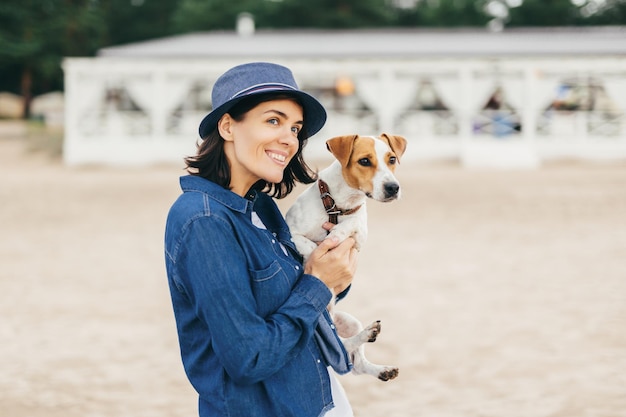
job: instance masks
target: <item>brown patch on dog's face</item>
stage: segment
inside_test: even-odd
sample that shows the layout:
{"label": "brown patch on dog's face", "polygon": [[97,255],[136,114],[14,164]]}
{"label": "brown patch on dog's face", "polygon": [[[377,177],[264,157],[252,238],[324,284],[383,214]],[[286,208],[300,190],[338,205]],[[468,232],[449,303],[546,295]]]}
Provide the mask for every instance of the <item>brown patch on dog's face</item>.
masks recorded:
{"label": "brown patch on dog's face", "polygon": [[344,169],[343,174],[344,178],[351,187],[364,191],[366,195],[371,196],[373,192],[374,177],[378,170],[379,158],[376,152],[374,139],[370,137],[358,137],[354,140],[352,152],[347,165],[347,169]]}
{"label": "brown patch on dog's face", "polygon": [[[407,143],[406,139],[404,137],[396,135],[390,135],[386,133],[382,133],[380,137],[381,139],[386,141],[389,145],[395,156],[397,158],[397,162],[399,162],[401,157],[404,153],[406,149]],[[391,168],[395,170],[395,167]]]}
{"label": "brown patch on dog's face", "polygon": [[369,195],[373,193],[373,179],[377,171],[379,163],[374,144],[374,139],[370,137],[363,137],[356,135],[351,135],[333,138],[327,141],[327,146],[330,151],[340,162],[343,168],[342,173],[347,184],[351,187],[362,191]]}
{"label": "brown patch on dog's face", "polygon": [[358,135],[346,135],[344,136],[340,136],[329,139],[326,143],[327,149],[334,155],[344,168],[345,168],[348,162],[352,152],[354,142],[358,137]]}

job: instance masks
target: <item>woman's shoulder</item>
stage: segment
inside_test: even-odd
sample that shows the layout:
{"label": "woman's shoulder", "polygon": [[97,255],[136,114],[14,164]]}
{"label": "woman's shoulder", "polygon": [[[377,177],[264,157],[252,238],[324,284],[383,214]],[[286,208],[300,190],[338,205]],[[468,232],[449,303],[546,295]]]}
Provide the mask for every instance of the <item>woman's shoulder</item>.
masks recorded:
{"label": "woman's shoulder", "polygon": [[183,224],[188,223],[199,218],[220,216],[218,215],[227,211],[223,204],[214,198],[214,194],[226,191],[212,182],[199,177],[189,176],[185,176],[180,179],[182,192],[174,202],[170,208],[168,216],[168,222],[174,221]]}
{"label": "woman's shoulder", "polygon": [[170,208],[170,215],[180,216],[187,219],[208,218],[216,218],[227,216],[232,210],[218,198],[214,198],[210,193],[195,191],[184,191],[177,199]]}

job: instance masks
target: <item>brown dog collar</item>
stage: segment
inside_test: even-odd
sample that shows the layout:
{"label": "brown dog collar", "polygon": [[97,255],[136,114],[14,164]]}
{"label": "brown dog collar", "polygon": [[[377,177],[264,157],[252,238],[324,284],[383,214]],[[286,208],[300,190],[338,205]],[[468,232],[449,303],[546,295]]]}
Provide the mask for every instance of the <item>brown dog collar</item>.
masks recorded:
{"label": "brown dog collar", "polygon": [[320,196],[326,212],[329,216],[329,222],[333,224],[338,224],[338,215],[347,215],[352,214],[359,210],[362,205],[360,205],[354,208],[345,210],[337,207],[335,202],[331,194],[327,183],[320,179],[318,179],[318,185],[320,193]]}

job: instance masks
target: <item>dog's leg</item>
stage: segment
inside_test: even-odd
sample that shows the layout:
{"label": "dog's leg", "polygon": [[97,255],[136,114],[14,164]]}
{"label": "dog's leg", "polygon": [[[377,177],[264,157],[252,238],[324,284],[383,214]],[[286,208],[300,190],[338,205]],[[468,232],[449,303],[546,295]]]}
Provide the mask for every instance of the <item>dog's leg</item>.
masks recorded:
{"label": "dog's leg", "polygon": [[347,351],[351,353],[357,350],[357,348],[367,342],[374,342],[379,333],[381,328],[379,320],[371,324],[366,328],[363,327],[362,323],[353,316],[346,312],[342,311],[338,311],[334,309],[330,310],[332,316],[338,332]]}
{"label": "dog's leg", "polygon": [[299,253],[303,256],[304,262],[307,260],[313,250],[317,247],[316,243],[302,235],[292,234],[292,239]]}
{"label": "dog's leg", "polygon": [[339,240],[341,242],[349,237],[353,237],[355,240],[355,247],[358,251],[363,246],[367,238],[367,229],[361,226],[362,223],[358,221],[357,217],[352,217],[342,221],[331,229],[328,236],[336,236]]}
{"label": "dog's leg", "polygon": [[399,369],[393,366],[373,364],[365,357],[363,344],[353,353],[353,365],[354,363],[353,372],[356,374],[368,374],[377,378],[383,381],[388,381],[397,377],[399,373]]}
{"label": "dog's leg", "polygon": [[369,374],[383,381],[387,381],[393,379],[398,376],[399,371],[397,367],[373,364],[366,359],[364,351],[364,344],[374,342],[381,330],[380,321],[373,322],[368,327],[364,328],[360,321],[348,313],[341,311],[333,311],[333,317],[338,333],[342,340],[344,346],[351,356],[353,364],[353,372],[356,374]]}

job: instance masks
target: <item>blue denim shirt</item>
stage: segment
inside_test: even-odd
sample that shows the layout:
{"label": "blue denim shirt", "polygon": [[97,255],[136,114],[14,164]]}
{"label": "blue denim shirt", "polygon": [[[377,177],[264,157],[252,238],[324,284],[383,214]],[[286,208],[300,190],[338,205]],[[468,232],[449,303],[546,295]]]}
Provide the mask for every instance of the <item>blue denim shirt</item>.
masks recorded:
{"label": "blue denim shirt", "polygon": [[[333,330],[329,337],[329,322],[321,334],[329,346],[320,346],[319,324],[329,319],[325,309],[331,298],[331,292],[318,278],[303,273],[303,268],[284,219],[272,198],[263,193],[252,192],[244,198],[216,184],[197,176],[182,176],[181,183],[183,193],[172,206],[168,216],[165,235],[165,255],[167,272],[184,368],[191,383],[199,394],[199,416],[272,416],[318,417],[333,407],[327,368],[329,353],[348,363],[348,357]],[[251,219],[254,210],[267,229],[256,226]]]}

